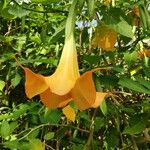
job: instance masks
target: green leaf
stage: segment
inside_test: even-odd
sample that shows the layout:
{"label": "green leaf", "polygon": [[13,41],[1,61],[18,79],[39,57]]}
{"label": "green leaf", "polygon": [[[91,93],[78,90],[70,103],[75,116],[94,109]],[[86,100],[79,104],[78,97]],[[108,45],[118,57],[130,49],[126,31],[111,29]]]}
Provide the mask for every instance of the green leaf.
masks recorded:
{"label": "green leaf", "polygon": [[28,135],[28,139],[33,139],[37,137],[39,135],[40,131],[41,130],[37,129],[35,130]]}
{"label": "green leaf", "polygon": [[16,140],[12,140],[14,141],[9,141],[4,143],[4,144],[6,147],[12,149],[10,150],[18,149],[20,146],[19,142]]}
{"label": "green leaf", "polygon": [[132,135],[141,133],[145,128],[146,126],[144,122],[141,121],[136,124],[132,126],[128,127],[125,128],[123,132],[124,134],[128,134]]}
{"label": "green leaf", "polygon": [[79,0],[78,2],[80,10],[81,8],[82,10],[83,5],[84,7],[85,0]]}
{"label": "green leaf", "polygon": [[47,42],[49,37],[47,35],[47,28],[48,24],[44,24],[42,28],[42,30],[40,34],[41,41],[44,43],[46,43]]}
{"label": "green leaf", "polygon": [[0,3],[0,11],[1,13],[2,9],[6,8],[7,5],[6,0],[1,0]]}
{"label": "green leaf", "polygon": [[115,148],[118,144],[119,143],[119,139],[117,133],[117,129],[116,128],[112,128],[109,130],[107,130],[106,136],[107,148],[105,149],[110,150],[116,149]]}
{"label": "green leaf", "polygon": [[22,8],[20,7],[22,6],[15,5],[15,4],[9,8],[8,12],[11,14],[20,18],[29,14],[31,12]]}
{"label": "green leaf", "polygon": [[8,125],[10,125],[10,133],[11,133],[17,128],[18,124],[18,123],[19,122],[16,121],[12,122]]}
{"label": "green leaf", "polygon": [[54,138],[55,133],[53,132],[48,132],[48,133],[44,135],[44,139],[46,140],[50,140],[50,139]]}
{"label": "green leaf", "polygon": [[144,67],[143,70],[146,76],[150,78],[150,71],[149,67]]}
{"label": "green leaf", "polygon": [[30,146],[31,150],[44,150],[44,146],[42,142],[38,139],[32,139],[30,140],[30,144],[31,148]]}
{"label": "green leaf", "polygon": [[93,17],[95,9],[95,0],[87,0],[87,4],[89,17]]}
{"label": "green leaf", "polygon": [[107,88],[113,87],[118,85],[118,83],[119,79],[115,76],[110,75],[112,76],[104,75],[103,76],[101,75],[100,74],[99,79],[101,83],[102,84],[106,86],[106,88],[109,87]]}
{"label": "green leaf", "polygon": [[99,79],[98,76],[94,75],[93,76],[94,79],[96,90],[97,91],[99,92],[102,91],[102,87]]}
{"label": "green leaf", "polygon": [[127,51],[124,55],[124,59],[125,61],[129,66],[135,63],[138,58],[138,53],[135,51],[134,51],[130,53],[128,52]]}
{"label": "green leaf", "polygon": [[9,12],[9,8],[7,7],[5,8],[1,11],[1,16],[8,19],[14,19],[16,17],[10,13]]}
{"label": "green leaf", "polygon": [[0,117],[0,121],[3,120],[7,119],[11,119],[12,117],[12,115],[11,115],[7,113],[8,114],[1,114]]}
{"label": "green leaf", "polygon": [[135,81],[134,80],[123,77],[121,77],[119,81],[119,84],[122,86],[135,91],[143,93],[150,94],[150,90],[146,88],[142,85]]}
{"label": "green leaf", "polygon": [[21,80],[21,77],[17,72],[15,76],[12,80],[11,78],[11,84],[14,88],[15,87],[19,84]]}
{"label": "green leaf", "polygon": [[5,82],[1,80],[0,81],[0,91],[2,91],[5,86]]}
{"label": "green leaf", "polygon": [[73,144],[72,148],[70,149],[73,150],[83,150],[84,148],[85,147],[81,144]]}
{"label": "green leaf", "polygon": [[1,132],[0,132],[2,137],[5,138],[10,135],[10,126],[8,122],[7,121],[3,121],[1,125]]}
{"label": "green leaf", "polygon": [[31,41],[36,42],[34,43],[40,44],[41,43],[41,39],[39,34],[37,32],[35,35],[31,35],[30,37]]}
{"label": "green leaf", "polygon": [[150,112],[150,99],[146,99],[141,105],[143,110],[143,112]]}
{"label": "green leaf", "polygon": [[80,118],[86,120],[88,122],[92,121],[91,120],[89,115],[84,111],[79,113]]}
{"label": "green leaf", "polygon": [[119,31],[117,32],[124,36],[131,38],[133,38],[134,35],[132,31],[132,26],[127,23],[122,17],[121,20],[117,25],[116,27],[116,31]]}
{"label": "green leaf", "polygon": [[85,54],[83,56],[83,60],[87,61],[89,64],[96,64],[103,58],[101,56],[93,55],[90,56]]}
{"label": "green leaf", "polygon": [[52,110],[47,108],[46,107],[44,116],[41,116],[41,121],[45,123],[50,123],[55,124],[59,122],[61,118],[62,112],[59,110],[56,109]]}
{"label": "green leaf", "polygon": [[115,30],[117,32],[124,36],[131,38],[133,38],[134,35],[132,31],[132,26],[127,23],[129,22],[127,22],[121,17],[120,16],[120,21],[119,22],[114,24],[110,24],[109,26]]}
{"label": "green leaf", "polygon": [[52,3],[59,2],[61,0],[30,0],[34,3],[49,3],[47,4]]}
{"label": "green leaf", "polygon": [[107,107],[105,99],[100,106],[100,108],[102,112],[106,117],[107,114]]}
{"label": "green leaf", "polygon": [[132,108],[125,107],[121,108],[121,112],[122,111],[126,113],[130,113],[129,114],[135,113],[135,110]]}
{"label": "green leaf", "polygon": [[106,122],[104,118],[100,117],[96,117],[95,122],[94,120],[95,124],[95,131],[97,131],[103,127],[104,127]]}
{"label": "green leaf", "polygon": [[16,120],[17,119],[23,115],[28,111],[30,107],[26,104],[21,104],[20,103],[19,108],[15,109],[12,114],[12,118]]}
{"label": "green leaf", "polygon": [[57,28],[56,29],[55,33],[50,37],[49,38],[48,42],[51,43],[52,42],[56,42],[60,40],[61,38],[62,40],[62,35],[64,35],[65,31],[65,24],[63,21],[60,26]]}
{"label": "green leaf", "polygon": [[150,89],[150,82],[140,77],[135,77],[135,78],[137,81],[139,83],[149,89]]}

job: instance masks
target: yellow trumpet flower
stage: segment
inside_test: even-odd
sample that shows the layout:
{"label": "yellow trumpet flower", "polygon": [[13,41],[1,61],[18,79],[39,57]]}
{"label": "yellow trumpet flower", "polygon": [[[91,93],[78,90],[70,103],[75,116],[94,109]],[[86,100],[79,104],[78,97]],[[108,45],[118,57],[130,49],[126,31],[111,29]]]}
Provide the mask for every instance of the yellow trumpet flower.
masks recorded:
{"label": "yellow trumpet flower", "polygon": [[23,67],[23,68],[25,72],[26,79],[25,84],[25,91],[28,98],[31,98],[37,95],[40,95],[41,100],[44,104],[46,106],[50,108],[64,107],[67,104],[72,100],[75,102],[80,110],[84,110],[91,107],[95,107],[99,106],[102,101],[107,94],[108,93],[96,92],[96,91],[94,83],[92,77],[92,73],[97,70],[100,70],[98,69],[94,69],[85,73],[84,74],[80,76],[79,71],[77,59],[77,52],[76,50],[74,36],[72,35],[71,37],[66,40],[58,66],[55,72],[50,76],[45,77],[45,76],[32,72],[30,69]]}
{"label": "yellow trumpet flower", "polygon": [[40,95],[40,98],[44,105],[50,108],[55,108],[62,107],[66,106],[69,102],[73,100],[76,104],[80,110],[84,110],[88,108],[95,107],[99,106],[103,100],[107,93],[97,92],[96,91],[94,83],[92,77],[92,73],[97,70],[99,70],[100,69],[95,69],[87,72],[80,76],[78,65],[76,48],[74,36],[74,35],[75,13],[76,9],[77,0],[74,0],[70,8],[70,9],[66,24],[65,37],[65,42],[61,57],[57,68],[55,72],[50,76],[45,77],[45,76],[32,72],[29,68],[21,67],[24,69],[26,78],[25,85],[25,91],[28,98],[31,98],[37,95]]}

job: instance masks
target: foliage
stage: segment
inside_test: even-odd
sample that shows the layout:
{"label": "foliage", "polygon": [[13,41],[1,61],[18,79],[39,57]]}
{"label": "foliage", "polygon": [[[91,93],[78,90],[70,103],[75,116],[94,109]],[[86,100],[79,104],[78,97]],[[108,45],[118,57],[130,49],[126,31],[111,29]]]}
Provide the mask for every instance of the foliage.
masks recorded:
{"label": "foliage", "polygon": [[[25,78],[22,68],[18,66],[14,58],[15,55],[21,64],[30,68],[35,72],[45,75],[52,74],[56,68],[64,45],[65,25],[68,14],[72,1],[68,0],[0,0],[0,17],[1,21],[0,28],[0,114],[0,149],[37,150],[47,149],[45,150],[64,149],[74,150],[87,149],[92,150],[104,149],[108,150],[115,149],[150,149],[150,143],[150,63],[149,59],[150,55],[150,1],[122,0],[117,1],[113,0],[78,0],[75,35],[78,54],[78,61],[81,74],[91,69],[99,67],[110,67],[110,70],[104,70],[99,73],[95,73],[93,77],[97,91],[111,92],[111,96],[106,98],[101,105],[101,106],[95,109],[89,109],[85,111],[78,111],[77,106],[73,103],[70,104],[70,110],[54,109],[47,109],[41,102],[38,96],[30,100],[26,97],[24,87]],[[65,115],[70,113],[74,115],[69,117],[75,122],[66,119]],[[112,37],[116,38],[116,33],[117,35],[115,46]],[[109,35],[107,29],[114,34],[113,36]],[[73,108],[76,112],[71,112]]]}

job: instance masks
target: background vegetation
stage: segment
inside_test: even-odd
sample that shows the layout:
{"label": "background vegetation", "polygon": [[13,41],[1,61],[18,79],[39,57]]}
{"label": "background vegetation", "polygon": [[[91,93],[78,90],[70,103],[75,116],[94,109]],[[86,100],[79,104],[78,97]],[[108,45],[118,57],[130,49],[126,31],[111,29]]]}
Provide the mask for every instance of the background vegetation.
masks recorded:
{"label": "background vegetation", "polygon": [[[64,43],[64,28],[69,9],[72,2],[71,0],[1,0],[0,3],[0,149],[35,150],[42,150],[44,145],[46,150],[78,150],[82,149],[97,150],[101,149],[108,150],[118,149],[121,150],[131,149],[138,150],[145,150],[150,148],[150,64],[149,60],[150,54],[150,5],[148,0],[111,0],[79,0],[78,3],[75,34],[78,53],[78,60],[81,73],[96,67],[112,67],[112,70],[103,71],[99,74],[95,74],[93,77],[99,90],[110,92],[115,95],[105,99],[100,108],[87,110],[82,112],[77,112],[76,119],[74,123],[67,120],[60,109],[51,110],[47,108],[39,101],[39,97],[35,97],[33,100],[29,100],[24,93],[24,74],[22,69],[18,67],[13,57],[16,54],[21,64],[30,68],[34,71],[46,75],[52,74],[57,66]],[[93,42],[95,38],[101,41],[100,33],[105,31],[102,24],[106,24],[117,33],[117,42],[114,47],[105,50],[105,45],[101,47],[97,47],[98,43]],[[110,40],[114,40],[113,36],[110,36]]]}

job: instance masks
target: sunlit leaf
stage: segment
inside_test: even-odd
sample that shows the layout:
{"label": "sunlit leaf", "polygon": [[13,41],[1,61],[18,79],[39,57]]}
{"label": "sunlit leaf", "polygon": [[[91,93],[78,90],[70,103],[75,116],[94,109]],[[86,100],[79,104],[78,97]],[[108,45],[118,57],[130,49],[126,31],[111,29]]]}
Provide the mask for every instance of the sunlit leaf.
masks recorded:
{"label": "sunlit leaf", "polygon": [[12,5],[8,11],[9,13],[20,18],[29,14],[31,12],[27,10],[22,8],[22,7],[19,6],[14,4],[13,7]]}
{"label": "sunlit leaf", "polygon": [[19,141],[15,140],[11,140],[13,141],[8,141],[3,144],[8,148],[12,149],[16,149],[20,147]]}
{"label": "sunlit leaf", "polygon": [[5,86],[5,82],[1,80],[0,81],[0,91],[2,91]]}
{"label": "sunlit leaf", "polygon": [[107,114],[107,108],[106,101],[103,101],[100,106],[100,108],[102,112],[106,117]]}
{"label": "sunlit leaf", "polygon": [[103,0],[103,4],[108,7],[109,5],[110,7],[110,5],[112,1],[113,0]]}
{"label": "sunlit leaf", "polygon": [[1,125],[0,131],[1,130],[0,132],[2,137],[6,138],[6,137],[10,135],[10,129],[11,131],[9,123],[7,121],[3,121]]}
{"label": "sunlit leaf", "polygon": [[44,144],[45,143],[43,143],[38,139],[34,139],[30,140],[31,149],[34,150],[44,150],[45,149],[44,146],[45,148]]}

